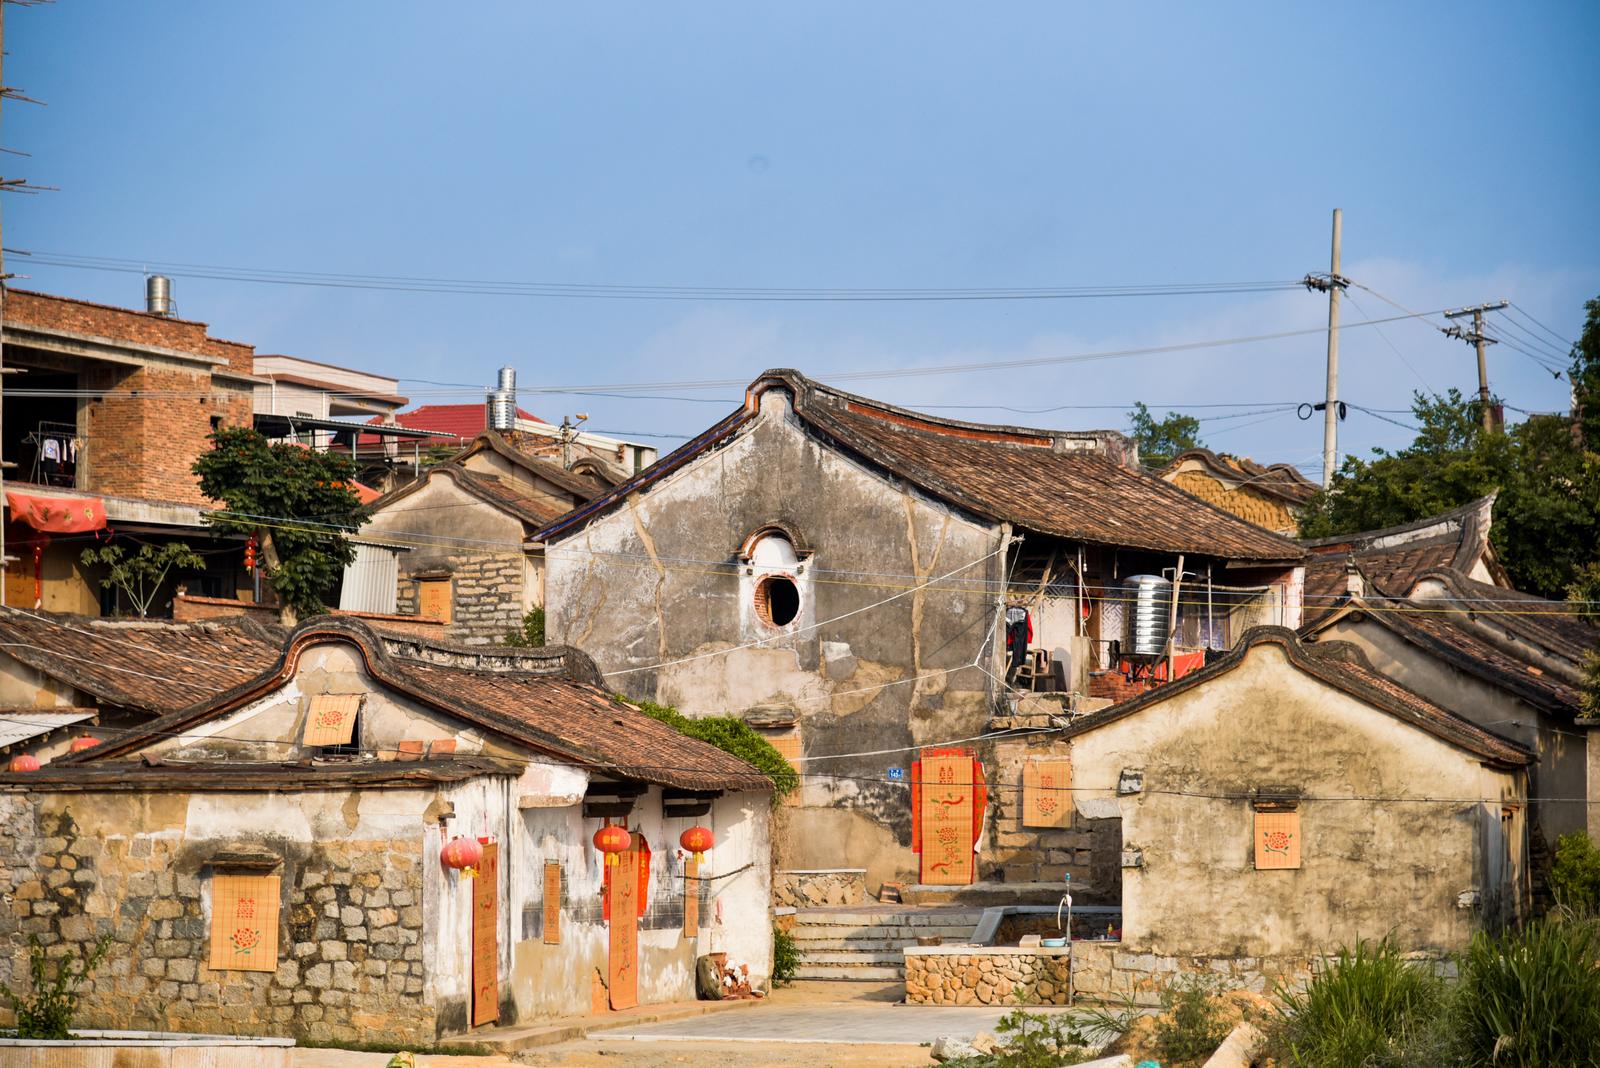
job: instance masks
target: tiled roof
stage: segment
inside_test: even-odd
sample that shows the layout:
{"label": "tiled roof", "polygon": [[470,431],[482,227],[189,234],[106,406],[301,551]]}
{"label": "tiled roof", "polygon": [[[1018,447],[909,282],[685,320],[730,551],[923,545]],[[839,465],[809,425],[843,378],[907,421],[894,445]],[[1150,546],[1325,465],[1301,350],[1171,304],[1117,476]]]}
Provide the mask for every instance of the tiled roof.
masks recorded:
{"label": "tiled roof", "polygon": [[462,756],[411,762],[393,761],[316,766],[303,763],[262,762],[246,763],[205,763],[149,760],[135,764],[121,761],[80,762],[57,758],[36,772],[0,774],[0,790],[69,792],[82,791],[144,791],[270,792],[324,790],[333,785],[361,788],[417,788],[428,785],[454,783],[489,775],[513,777],[521,772],[523,764],[485,757]]}
{"label": "tiled roof", "polygon": [[566,509],[553,506],[548,501],[532,497],[515,483],[477,472],[470,471],[453,462],[447,462],[428,469],[421,478],[405,484],[371,502],[372,511],[378,512],[418,491],[434,477],[448,478],[469,494],[536,527],[550,522],[566,513]]}
{"label": "tiled roof", "polygon": [[1130,448],[1124,437],[1111,432],[1069,432],[961,422],[928,416],[824,387],[793,370],[768,371],[749,388],[745,407],[618,487],[540,532],[537,537],[558,537],[735,434],[758,410],[760,394],[775,387],[792,393],[797,416],[827,438],[873,464],[975,514],[1041,533],[1097,544],[1243,560],[1294,561],[1305,556],[1299,544],[1250,524],[1165,482],[1105,456]]}
{"label": "tiled roof", "polygon": [[452,457],[450,462],[461,463],[473,455],[484,452],[492,452],[514,465],[571,493],[577,501],[587,501],[610,487],[593,476],[569,471],[558,463],[531,455],[511,445],[497,431],[484,431],[479,434],[457,455]]}
{"label": "tiled roof", "polygon": [[1452,616],[1429,610],[1426,603],[1371,597],[1350,603],[1352,612],[1365,612],[1365,617],[1411,644],[1452,664],[1459,670],[1519,696],[1546,711],[1575,715],[1580,707],[1580,695],[1576,687],[1560,677],[1516,658]]}
{"label": "tiled roof", "polygon": [[284,634],[276,629],[245,617],[199,622],[97,620],[82,616],[8,609],[0,610],[0,651],[52,678],[58,679],[106,704],[159,714],[175,710],[239,685],[273,664],[280,651]]}
{"label": "tiled roof", "polygon": [[1587,654],[1596,650],[1600,639],[1600,629],[1582,620],[1568,602],[1546,600],[1535,595],[1478,581],[1453,568],[1441,567],[1428,570],[1416,576],[1406,593],[1411,593],[1415,586],[1427,580],[1437,580],[1445,589],[1443,596],[1417,597],[1425,604],[1446,603],[1465,620],[1490,624],[1510,632],[1530,644],[1541,647],[1575,664],[1581,663]]}
{"label": "tiled roof", "polygon": [[358,645],[370,674],[379,682],[434,708],[535,750],[605,774],[688,789],[770,790],[771,781],[747,762],[685,735],[608,695],[592,660],[574,648],[550,647],[534,650],[460,648],[405,635],[382,634],[351,618],[323,616],[302,624],[290,637],[281,657],[267,670],[226,693],[151,722],[121,738],[61,762],[90,763],[132,754],[149,742],[218,717],[261,697],[292,677],[301,652],[310,645],[340,640]]}
{"label": "tiled roof", "polygon": [[1220,477],[1243,482],[1251,489],[1261,494],[1280,498],[1294,505],[1304,504],[1317,494],[1319,487],[1292,465],[1285,463],[1262,465],[1244,457],[1216,453],[1207,448],[1194,448],[1180,453],[1156,473],[1160,476],[1166,476],[1187,460],[1196,460]]}
{"label": "tiled roof", "polygon": [[1312,552],[1306,563],[1304,623],[1314,623],[1333,610],[1346,592],[1346,565],[1353,559],[1371,589],[1394,598],[1407,596],[1422,573],[1441,567],[1469,571],[1481,562],[1499,574],[1488,540],[1495,494],[1439,515],[1387,528],[1301,541]]}
{"label": "tiled roof", "polygon": [[[423,405],[410,411],[397,413],[392,417],[399,425],[412,429],[429,430],[453,435],[458,443],[465,443],[488,429],[487,409],[484,403],[446,404]],[[535,422],[545,421],[519,407],[517,413],[519,418]],[[383,417],[373,417],[368,423],[377,424],[383,422]]]}
{"label": "tiled roof", "polygon": [[1397,683],[1373,669],[1358,647],[1345,642],[1329,642],[1304,646],[1292,631],[1277,627],[1253,628],[1226,656],[1172,682],[1073,721],[1061,733],[1068,738],[1091,731],[1184,692],[1202,686],[1239,666],[1254,648],[1267,644],[1280,645],[1292,666],[1396,718],[1496,765],[1520,766],[1534,762],[1531,753],[1483,729]]}

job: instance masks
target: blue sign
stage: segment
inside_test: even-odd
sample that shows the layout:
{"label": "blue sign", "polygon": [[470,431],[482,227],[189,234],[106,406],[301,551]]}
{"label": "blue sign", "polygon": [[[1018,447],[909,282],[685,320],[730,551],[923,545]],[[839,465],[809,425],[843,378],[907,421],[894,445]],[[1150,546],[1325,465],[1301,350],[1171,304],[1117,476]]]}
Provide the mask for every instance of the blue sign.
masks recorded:
{"label": "blue sign", "polygon": [[903,781],[905,777],[905,769],[900,767],[891,767],[887,769],[889,781],[895,781],[893,782]]}

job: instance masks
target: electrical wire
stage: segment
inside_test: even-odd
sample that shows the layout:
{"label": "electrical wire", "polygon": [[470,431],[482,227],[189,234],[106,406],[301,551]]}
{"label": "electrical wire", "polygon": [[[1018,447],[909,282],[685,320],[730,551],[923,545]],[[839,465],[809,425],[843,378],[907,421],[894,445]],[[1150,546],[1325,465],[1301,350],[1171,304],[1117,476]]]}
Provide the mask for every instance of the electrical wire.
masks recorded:
{"label": "electrical wire", "polygon": [[1560,334],[1547,326],[1513,301],[1509,306],[1515,313],[1545,333],[1569,352],[1577,346],[1576,342],[1564,337]]}

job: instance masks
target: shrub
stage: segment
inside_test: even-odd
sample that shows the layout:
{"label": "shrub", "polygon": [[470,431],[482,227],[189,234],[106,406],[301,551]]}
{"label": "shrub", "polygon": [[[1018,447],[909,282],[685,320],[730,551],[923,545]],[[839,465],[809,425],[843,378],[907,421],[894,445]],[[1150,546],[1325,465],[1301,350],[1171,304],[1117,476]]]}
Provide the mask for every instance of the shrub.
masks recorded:
{"label": "shrub", "polygon": [[1497,938],[1479,932],[1460,959],[1460,981],[1450,1024],[1465,1065],[1501,1068],[1545,1068],[1600,1065],[1600,927],[1595,920],[1548,916]]}
{"label": "shrub", "polygon": [[619,695],[618,699],[634,705],[652,717],[667,724],[683,734],[705,742],[741,758],[753,765],[772,781],[774,792],[774,804],[799,786],[799,774],[773,745],[742,720],[732,716],[722,716],[693,719],[682,715],[674,708],[647,701],[633,702]]}
{"label": "shrub", "polygon": [[28,939],[29,969],[33,987],[31,995],[19,995],[8,986],[0,983],[0,992],[10,1004],[16,1017],[16,1037],[20,1039],[63,1040],[71,1038],[70,1027],[77,1012],[82,982],[100,965],[109,948],[110,936],[102,936],[84,958],[71,951],[55,960],[52,976],[51,962],[37,936],[31,934]]}
{"label": "shrub", "polygon": [[1077,1064],[1089,1056],[1085,1038],[1065,1015],[1058,1013],[1033,1013],[1018,1007],[1007,1014],[994,1026],[1001,1043],[993,1053],[961,1058],[946,1062],[947,1068],[1053,1068],[1057,1066]]}
{"label": "shrub", "polygon": [[1553,865],[1549,877],[1550,888],[1557,901],[1568,909],[1591,913],[1600,912],[1600,852],[1585,832],[1577,831],[1559,837]]}
{"label": "shrub", "polygon": [[540,606],[534,606],[524,615],[519,629],[508,631],[503,639],[503,646],[519,648],[538,648],[546,645],[545,630],[545,609]]}
{"label": "shrub", "polygon": [[801,954],[796,941],[791,934],[775,926],[773,930],[773,954],[772,983],[776,986],[786,986],[792,984],[796,978],[801,960]]}
{"label": "shrub", "polygon": [[1389,938],[1376,943],[1361,941],[1320,966],[1302,992],[1279,986],[1274,993],[1282,1005],[1282,1015],[1273,1035],[1280,1063],[1309,1068],[1386,1068],[1406,1064],[1414,1050],[1429,1043],[1442,1008],[1444,985],[1428,968],[1406,960]]}
{"label": "shrub", "polygon": [[1219,985],[1199,976],[1186,976],[1167,985],[1161,996],[1162,1013],[1157,1017],[1152,1035],[1153,1043],[1163,1065],[1203,1064],[1229,1034],[1231,1028],[1223,1018],[1216,996],[1219,991]]}

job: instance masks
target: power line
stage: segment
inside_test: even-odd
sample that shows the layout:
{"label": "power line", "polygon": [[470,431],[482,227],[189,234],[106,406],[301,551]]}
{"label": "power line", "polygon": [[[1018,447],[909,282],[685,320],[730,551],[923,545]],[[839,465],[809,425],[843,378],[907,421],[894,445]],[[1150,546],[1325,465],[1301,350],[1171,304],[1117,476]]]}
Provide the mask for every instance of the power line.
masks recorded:
{"label": "power line", "polygon": [[1510,306],[1512,310],[1551,337],[1568,351],[1576,347],[1576,342],[1566,338],[1550,328],[1534,317],[1519,305],[1512,303]]}
{"label": "power line", "polygon": [[1155,283],[1091,286],[895,288],[696,286],[677,285],[551,282],[353,274],[282,270],[89,256],[40,250],[8,249],[34,263],[56,267],[148,275],[153,272],[213,280],[267,284],[412,292],[459,293],[469,295],[586,299],[811,302],[983,301],[1052,300],[1243,294],[1289,290],[1300,284],[1294,280]]}

